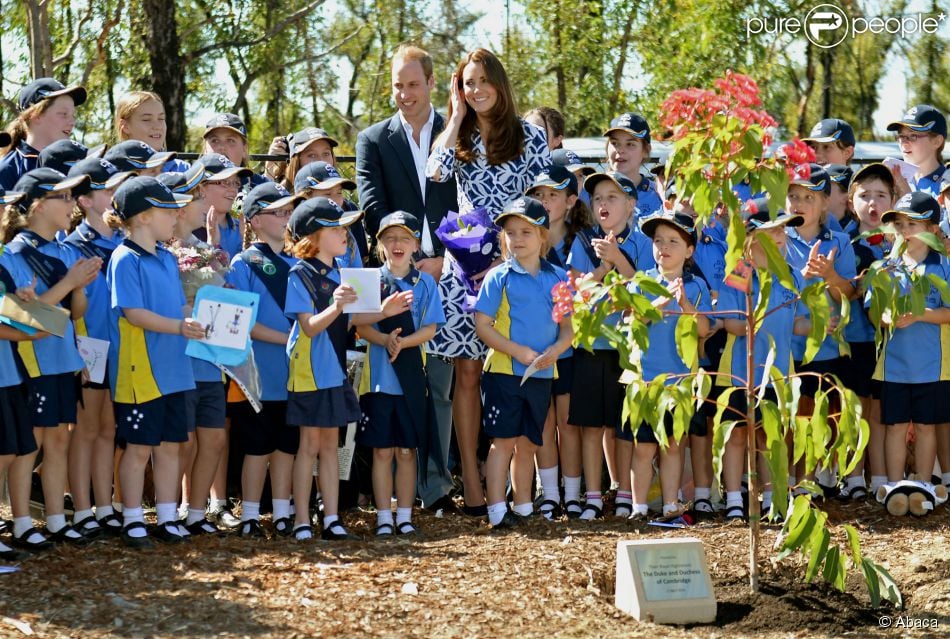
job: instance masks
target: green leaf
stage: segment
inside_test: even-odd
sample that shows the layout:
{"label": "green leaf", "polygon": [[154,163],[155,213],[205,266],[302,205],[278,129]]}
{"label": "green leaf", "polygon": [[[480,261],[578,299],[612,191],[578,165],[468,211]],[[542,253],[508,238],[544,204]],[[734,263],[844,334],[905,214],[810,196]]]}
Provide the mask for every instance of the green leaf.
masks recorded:
{"label": "green leaf", "polygon": [[727,233],[727,244],[726,265],[725,272],[727,275],[733,272],[743,256],[746,233],[744,223],[740,214],[736,211],[730,211],[729,216],[729,227]]}
{"label": "green leaf", "polygon": [[844,565],[840,557],[840,549],[836,546],[832,546],[827,553],[823,575],[823,578],[841,592],[845,591],[845,578],[846,574]]}
{"label": "green leaf", "polygon": [[922,232],[915,235],[914,237],[928,246],[932,250],[944,256],[948,255],[943,243],[935,234],[927,232]]}
{"label": "green leaf", "polygon": [[695,369],[697,361],[698,343],[698,331],[697,318],[692,315],[680,315],[676,324],[675,335],[677,351],[684,364],[691,370]]}
{"label": "green leaf", "polygon": [[809,541],[817,523],[817,518],[815,514],[815,510],[811,507],[810,498],[803,495],[798,495],[793,502],[793,512],[788,524],[788,532],[782,543],[782,550],[796,551]]}
{"label": "green leaf", "polygon": [[856,529],[852,526],[848,524],[844,524],[843,527],[846,533],[848,539],[852,560],[855,565],[860,565],[862,562],[862,556],[859,537]]}
{"label": "green leaf", "polygon": [[863,558],[860,564],[861,569],[864,575],[866,587],[868,588],[869,597],[871,601],[872,608],[878,608],[881,600],[880,579],[877,570],[877,565],[867,558]]}
{"label": "green leaf", "polygon": [[786,259],[779,251],[774,241],[766,233],[760,233],[756,235],[756,239],[766,255],[769,273],[778,278],[779,282],[788,290],[794,292],[799,292],[792,276]]}
{"label": "green leaf", "polygon": [[788,454],[781,414],[776,404],[768,400],[764,400],[759,403],[762,415],[762,426],[766,436],[766,445],[762,453],[768,466],[770,475],[773,479],[772,486],[773,493],[772,506],[772,513],[777,512],[785,519],[788,506],[788,485],[787,478],[789,473],[788,460]]}
{"label": "green leaf", "polygon": [[944,305],[950,306],[950,284],[934,273],[930,273],[926,275],[930,282],[939,292]]}
{"label": "green leaf", "polygon": [[809,542],[809,560],[805,575],[805,581],[810,584],[817,575],[822,563],[826,556],[830,540],[830,533],[816,520],[815,528]]}

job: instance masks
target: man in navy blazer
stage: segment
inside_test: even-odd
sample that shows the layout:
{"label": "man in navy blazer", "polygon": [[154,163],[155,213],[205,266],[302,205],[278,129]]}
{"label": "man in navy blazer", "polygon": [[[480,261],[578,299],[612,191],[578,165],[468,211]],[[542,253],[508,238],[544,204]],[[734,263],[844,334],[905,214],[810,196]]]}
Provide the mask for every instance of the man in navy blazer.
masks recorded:
{"label": "man in navy blazer", "polygon": [[[402,210],[417,216],[423,223],[421,255],[417,255],[416,266],[439,280],[442,274],[444,249],[434,232],[449,210],[458,211],[456,181],[437,183],[425,179],[425,168],[432,142],[444,128],[444,120],[431,105],[431,93],[434,88],[433,63],[427,52],[415,46],[403,45],[395,53],[392,64],[392,95],[398,110],[395,115],[360,132],[356,146],[356,172],[360,209],[364,211],[367,231],[373,244],[382,218],[393,211]],[[435,406],[443,459],[446,467],[452,428],[452,419],[450,394],[453,370],[451,362],[430,355],[426,361]],[[458,511],[448,493],[453,487],[451,476],[430,463],[426,473],[427,481],[418,483],[418,495],[427,509],[434,510]],[[390,506],[377,504],[378,508]]]}

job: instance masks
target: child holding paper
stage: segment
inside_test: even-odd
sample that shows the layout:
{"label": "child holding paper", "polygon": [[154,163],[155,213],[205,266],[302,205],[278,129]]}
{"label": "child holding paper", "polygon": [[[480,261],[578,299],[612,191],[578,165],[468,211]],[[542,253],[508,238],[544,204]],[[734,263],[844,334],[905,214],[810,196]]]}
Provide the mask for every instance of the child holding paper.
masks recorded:
{"label": "child holding paper", "polygon": [[[74,189],[88,182],[88,176],[69,178],[55,170],[41,167],[27,173],[18,180],[15,190],[24,194],[17,203],[6,208],[3,219],[3,240],[7,245],[0,260],[16,278],[19,272],[25,277],[15,283],[21,287],[35,287],[41,301],[66,308],[73,320],[82,319],[87,307],[87,300],[84,287],[96,278],[102,263],[100,258],[82,258],[75,249],[56,240],[56,234],[69,228],[73,210]],[[28,375],[29,405],[37,445],[44,450],[42,480],[47,522],[46,529],[54,541],[82,544],[89,540],[65,521],[64,498],[68,470],[69,424],[75,423],[80,378],[77,374],[85,367],[76,345],[73,325],[67,321],[64,335],[33,342],[20,342],[18,351]],[[28,505],[30,488],[28,483],[24,486],[11,484],[11,499],[14,517],[14,544],[28,549],[39,549],[48,544],[44,535],[32,527]],[[14,465],[25,463],[32,469],[35,454],[15,460]]]}
{"label": "child holding paper", "polygon": [[[539,200],[524,196],[508,204],[496,219],[496,224],[502,228],[501,243],[503,263],[489,271],[480,289],[475,307],[475,322],[477,335],[490,349],[485,362],[481,385],[484,396],[483,428],[492,441],[486,465],[487,505],[489,523],[495,528],[507,528],[517,525],[520,517],[530,516],[533,511],[531,489],[534,453],[542,443],[542,433],[552,394],[552,383],[556,375],[556,361],[570,346],[573,335],[570,317],[564,317],[559,324],[552,317],[553,303],[551,289],[568,278],[565,272],[541,257],[547,254],[549,214]],[[518,475],[511,478],[514,500],[514,513],[509,511],[505,496],[506,481],[513,456],[518,459]],[[524,380],[528,368],[534,368],[536,372]]]}

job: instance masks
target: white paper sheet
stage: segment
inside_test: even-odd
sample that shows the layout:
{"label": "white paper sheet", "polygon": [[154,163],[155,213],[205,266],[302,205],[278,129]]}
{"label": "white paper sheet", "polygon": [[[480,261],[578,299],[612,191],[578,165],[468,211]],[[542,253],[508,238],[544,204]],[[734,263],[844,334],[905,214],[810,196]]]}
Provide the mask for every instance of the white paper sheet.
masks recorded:
{"label": "white paper sheet", "polygon": [[238,349],[245,349],[250,332],[252,312],[250,307],[242,306],[209,300],[199,300],[195,317],[201,324],[207,327],[205,337],[197,341],[215,346]]}
{"label": "white paper sheet", "polygon": [[521,380],[520,385],[523,386],[525,382],[539,370],[538,363],[542,356],[539,356],[530,364],[523,375]]}
{"label": "white paper sheet", "polygon": [[897,167],[900,171],[905,180],[909,181],[914,178],[918,170],[918,166],[900,159],[888,157],[881,162],[890,169]]}
{"label": "white paper sheet", "polygon": [[340,268],[341,285],[350,285],[357,293],[357,302],[345,305],[343,311],[347,313],[370,313],[382,311],[381,294],[381,275],[379,269],[347,268]]}
{"label": "white paper sheet", "polygon": [[108,355],[109,341],[94,338],[86,336],[77,336],[76,339],[79,352],[84,362],[90,381],[99,384],[103,383],[106,370],[106,366]]}

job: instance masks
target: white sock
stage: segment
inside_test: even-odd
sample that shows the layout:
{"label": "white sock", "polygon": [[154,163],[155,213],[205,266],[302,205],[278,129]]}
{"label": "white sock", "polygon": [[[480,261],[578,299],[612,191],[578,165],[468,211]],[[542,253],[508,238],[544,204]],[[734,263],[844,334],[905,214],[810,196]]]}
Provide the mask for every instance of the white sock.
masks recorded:
{"label": "white sock", "polygon": [[672,503],[663,504],[663,508],[662,512],[664,516],[669,515],[669,514],[677,511],[680,507],[679,503],[674,502]]}
{"label": "white sock", "polygon": [[108,506],[96,506],[95,511],[95,516],[99,521],[114,514],[114,508],[110,505]]}
{"label": "white sock", "polygon": [[0,542],[0,552],[12,552],[13,549],[2,542]]}
{"label": "white sock", "polygon": [[14,535],[24,541],[34,543],[38,543],[42,541],[43,537],[40,533],[36,532],[25,538],[22,538],[24,534],[33,527],[33,522],[30,516],[25,516],[23,517],[18,517],[14,519]]}
{"label": "white sock", "polygon": [[770,508],[772,504],[772,494],[773,494],[771,490],[767,490],[762,492],[762,509],[766,510]]}
{"label": "white sock", "polygon": [[885,475],[876,475],[878,476],[871,475],[871,491],[875,492],[882,486],[888,483],[887,476]]}
{"label": "white sock", "polygon": [[47,515],[46,528],[52,533],[56,533],[66,526],[65,514]]}
{"label": "white sock", "polygon": [[189,526],[202,520],[205,518],[205,513],[204,509],[199,509],[189,508],[186,523]]}
{"label": "white sock", "polygon": [[[142,506],[135,508],[125,508],[123,511],[123,518],[124,526],[127,526],[132,523],[137,522],[144,523],[144,514]],[[138,527],[131,529],[128,533],[129,536],[135,538],[141,538],[147,536],[147,531],[143,528]]]}
{"label": "white sock", "polygon": [[743,503],[742,498],[742,491],[730,491],[726,493],[726,508],[737,507],[742,507]]}
{"label": "white sock", "polygon": [[393,526],[393,514],[391,510],[383,509],[377,511],[377,526],[388,525]]}
{"label": "white sock", "polygon": [[507,510],[507,504],[504,502],[500,502],[495,504],[491,504],[487,506],[487,512],[489,519],[489,523],[494,526],[501,522]]}
{"label": "white sock", "polygon": [[632,504],[633,498],[633,494],[629,491],[622,491],[618,490],[615,500],[615,504],[623,504],[628,505]]}
{"label": "white sock", "polygon": [[272,499],[272,506],[273,510],[272,517],[275,521],[282,518],[288,518],[291,516],[290,501],[289,499]]}
{"label": "white sock", "polygon": [[168,503],[156,503],[156,511],[157,523],[160,525],[171,522],[177,522],[177,510],[176,505],[173,501]]}
{"label": "white sock", "polygon": [[[603,506],[602,493],[593,491],[586,492],[586,505],[595,506],[602,510]],[[580,519],[586,521],[592,521],[595,517],[595,513],[591,510],[585,509],[581,514]]]}
{"label": "white sock", "polygon": [[564,488],[564,497],[565,503],[569,501],[580,501],[580,494],[581,476],[573,477],[563,476]]}
{"label": "white sock", "polygon": [[406,508],[401,508],[397,507],[396,512],[396,521],[397,525],[404,523],[411,523],[412,511],[412,507]]}
{"label": "white sock", "polygon": [[326,515],[324,518],[323,527],[326,528],[330,527],[330,525],[339,520],[338,515]]}
{"label": "white sock", "polygon": [[696,487],[694,490],[694,500],[704,499],[709,500],[711,495],[711,487]]}
{"label": "white sock", "polygon": [[633,514],[637,514],[645,516],[648,514],[648,504],[633,504],[632,511],[633,509]]}
{"label": "white sock", "polygon": [[91,516],[95,522],[95,518],[92,509],[85,509],[83,510],[75,511],[73,517],[73,522],[77,523]]}
{"label": "white sock", "polygon": [[943,472],[941,478],[942,484],[945,486],[950,486],[950,472]]}
{"label": "white sock", "polygon": [[294,528],[293,532],[296,540],[302,540],[311,539],[313,536],[311,531],[306,524],[302,524]]}
{"label": "white sock", "polygon": [[846,488],[850,489],[859,487],[861,488],[865,488],[865,481],[863,475],[858,475],[856,476],[848,477],[846,481]]}
{"label": "white sock", "polygon": [[530,516],[533,512],[533,506],[532,502],[528,502],[523,504],[514,504],[513,509],[514,513],[520,516],[525,517]]}
{"label": "white sock", "polygon": [[538,473],[540,480],[544,500],[548,500],[560,503],[560,493],[558,483],[558,465],[550,468],[539,469]]}
{"label": "white sock", "polygon": [[242,522],[250,521],[259,519],[260,502],[256,502],[242,501],[242,514],[241,518]]}

